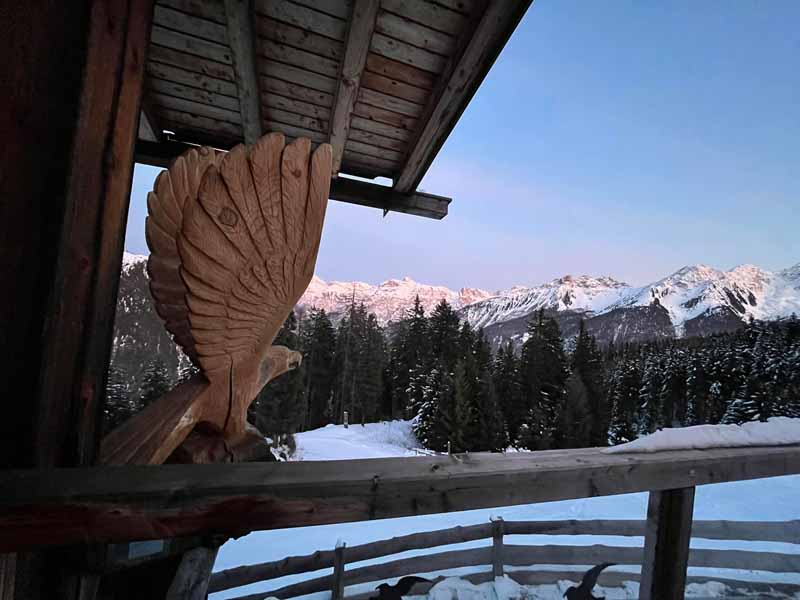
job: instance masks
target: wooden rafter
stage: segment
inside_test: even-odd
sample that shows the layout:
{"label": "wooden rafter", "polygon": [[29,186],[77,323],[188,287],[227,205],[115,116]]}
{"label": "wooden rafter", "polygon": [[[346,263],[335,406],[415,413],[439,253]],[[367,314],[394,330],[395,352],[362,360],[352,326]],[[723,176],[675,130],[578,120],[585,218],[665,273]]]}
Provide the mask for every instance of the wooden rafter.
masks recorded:
{"label": "wooden rafter", "polygon": [[263,123],[256,65],[256,58],[252,2],[248,0],[225,0],[225,10],[227,18],[227,32],[236,84],[238,88],[238,95],[244,141],[249,144],[255,143],[261,136],[263,132]]}
{"label": "wooden rafter", "polygon": [[[451,198],[421,192],[401,193],[390,187],[339,176],[331,181],[330,199],[393,212],[399,212],[436,219],[440,219],[447,215]],[[160,143],[152,143],[141,140],[137,142],[136,161],[153,166],[168,167],[174,159],[193,146],[179,142],[167,140]]]}
{"label": "wooden rafter", "polygon": [[505,44],[509,36],[530,5],[531,0],[490,0],[484,13],[459,57],[453,57],[446,68],[441,87],[432,96],[421,122],[422,126],[417,135],[404,165],[395,181],[397,191],[406,192],[416,189],[429,166]]}
{"label": "wooden rafter", "polygon": [[162,140],[163,129],[159,126],[154,112],[146,96],[143,95],[141,105],[138,129],[138,139],[142,139],[151,142],[158,142]]}
{"label": "wooden rafter", "polygon": [[364,69],[379,6],[379,0],[354,0],[352,12],[333,112],[330,127],[330,142],[333,149],[333,175],[337,174],[341,164],[344,148],[348,135],[352,113],[359,91],[361,75]]}
{"label": "wooden rafter", "polygon": [[671,451],[646,454],[604,453],[598,448],[517,454],[485,454],[315,462],[142,466],[81,469],[21,470],[0,472],[0,552],[78,542],[102,542],[214,533],[234,536],[249,531],[367,520],[657,490],[800,473],[800,446]]}

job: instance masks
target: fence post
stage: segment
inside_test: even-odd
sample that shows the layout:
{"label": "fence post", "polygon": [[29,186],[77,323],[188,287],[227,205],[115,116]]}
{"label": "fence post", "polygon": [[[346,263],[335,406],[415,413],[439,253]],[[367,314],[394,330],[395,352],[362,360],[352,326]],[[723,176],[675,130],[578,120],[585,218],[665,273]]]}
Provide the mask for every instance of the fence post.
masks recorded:
{"label": "fence post", "polygon": [[343,414],[343,422],[344,428],[348,428],[349,424],[349,415],[348,411],[344,411]]}
{"label": "fence post", "polygon": [[650,492],[646,526],[644,555],[640,587],[640,600],[680,600],[684,599],[693,513],[695,487]]}
{"label": "fence post", "polygon": [[492,569],[493,577],[502,577],[504,573],[503,544],[504,524],[502,517],[492,518],[493,545],[492,546]]}
{"label": "fence post", "polygon": [[345,568],[344,552],[346,544],[340,540],[336,544],[334,555],[334,565],[332,589],[332,600],[343,600],[344,596],[344,566]]}

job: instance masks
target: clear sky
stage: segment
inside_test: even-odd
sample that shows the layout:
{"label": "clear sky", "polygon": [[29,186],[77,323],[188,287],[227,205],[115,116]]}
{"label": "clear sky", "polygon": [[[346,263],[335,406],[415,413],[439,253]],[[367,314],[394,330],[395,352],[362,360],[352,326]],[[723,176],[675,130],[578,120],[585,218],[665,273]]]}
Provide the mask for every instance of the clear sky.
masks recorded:
{"label": "clear sky", "polygon": [[[455,198],[443,222],[391,213],[384,219],[378,210],[330,202],[316,273],[324,279],[379,281],[408,275],[421,282],[495,289],[540,282],[566,274],[610,275],[639,285],[665,275],[686,264],[703,263],[726,269],[744,262],[775,270],[800,262],[800,6],[799,0],[633,1],[535,0],[421,184],[423,190]],[[146,254],[143,232],[146,195],[158,170],[137,165],[126,244],[128,251]]]}

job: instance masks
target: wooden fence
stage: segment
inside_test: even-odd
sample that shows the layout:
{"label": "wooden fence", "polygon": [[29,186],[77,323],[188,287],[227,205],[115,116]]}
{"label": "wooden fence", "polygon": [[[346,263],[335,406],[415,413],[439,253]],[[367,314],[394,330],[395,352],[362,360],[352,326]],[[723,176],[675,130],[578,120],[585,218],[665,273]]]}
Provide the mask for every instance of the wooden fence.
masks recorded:
{"label": "wooden fence", "polygon": [[[583,570],[505,569],[509,567],[531,567],[535,565],[592,565],[604,562],[640,566],[644,559],[644,547],[638,546],[582,545],[513,545],[504,543],[505,535],[576,535],[642,537],[646,535],[647,522],[642,520],[504,521],[500,519],[488,523],[413,534],[351,547],[338,546],[335,550],[318,551],[310,555],[290,557],[277,561],[239,567],[214,573],[207,590],[212,593],[250,584],[333,567],[333,573],[251,595],[239,596],[235,600],[254,600],[272,596],[282,600],[330,589],[333,600],[342,600],[345,586],[379,581],[420,573],[430,573],[461,567],[492,567],[466,576],[468,580],[478,583],[506,573],[521,584],[544,584],[566,579],[575,581],[581,577]],[[800,573],[800,554],[724,549],[690,549],[688,560],[689,566],[785,573]],[[800,543],[800,521],[773,522],[693,521],[691,537],[714,540],[758,541]],[[492,538],[492,546],[444,551],[348,569],[345,565],[411,551],[474,541]],[[688,576],[687,582],[718,581],[739,589],[760,592],[773,590],[789,593],[800,591],[800,585],[745,581],[709,576]],[[606,571],[598,583],[613,587],[625,581],[640,581],[641,574]],[[419,584],[414,591],[425,592],[432,584]]]}

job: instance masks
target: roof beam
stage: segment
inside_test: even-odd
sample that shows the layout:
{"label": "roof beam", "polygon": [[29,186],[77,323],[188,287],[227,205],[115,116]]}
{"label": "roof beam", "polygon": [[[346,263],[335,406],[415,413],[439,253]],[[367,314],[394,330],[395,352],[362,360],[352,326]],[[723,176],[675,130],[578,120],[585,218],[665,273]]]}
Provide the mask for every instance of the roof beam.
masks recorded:
{"label": "roof beam", "polygon": [[0,553],[39,546],[158,538],[210,533],[240,535],[248,531],[360,521],[638,492],[795,474],[800,473],[800,446],[777,446],[665,451],[649,453],[607,453],[598,448],[509,454],[476,453],[418,457],[315,462],[100,467],[86,468],[0,471]]}
{"label": "roof beam", "polygon": [[449,62],[442,78],[442,86],[431,95],[431,101],[420,120],[421,126],[403,167],[395,182],[394,188],[401,192],[408,192],[416,188],[436,155],[458,120],[530,4],[532,0],[490,0],[486,9],[460,56]]}
{"label": "roof beam", "polygon": [[256,66],[256,57],[253,18],[254,11],[250,0],[225,0],[225,8],[227,19],[227,31],[234,73],[237,86],[244,142],[250,144],[255,143],[261,136],[263,132],[263,124]]}
{"label": "roof beam", "polygon": [[138,128],[138,138],[150,142],[160,142],[163,136],[163,130],[159,127],[154,113],[145,95],[142,98]]}
{"label": "roof beam", "polygon": [[364,69],[379,6],[379,0],[355,0],[346,41],[345,51],[330,127],[330,141],[333,151],[332,169],[334,176],[338,174],[340,167],[345,144],[349,132],[351,115],[358,93],[361,75]]}
{"label": "roof beam", "polygon": [[[448,214],[448,206],[452,199],[422,192],[402,193],[390,187],[345,177],[337,177],[331,181],[330,199],[380,209],[386,213],[390,211],[437,219],[441,219]],[[166,140],[159,143],[148,142],[140,139],[136,146],[136,162],[148,165],[167,168],[177,156],[196,146],[172,140]]]}

